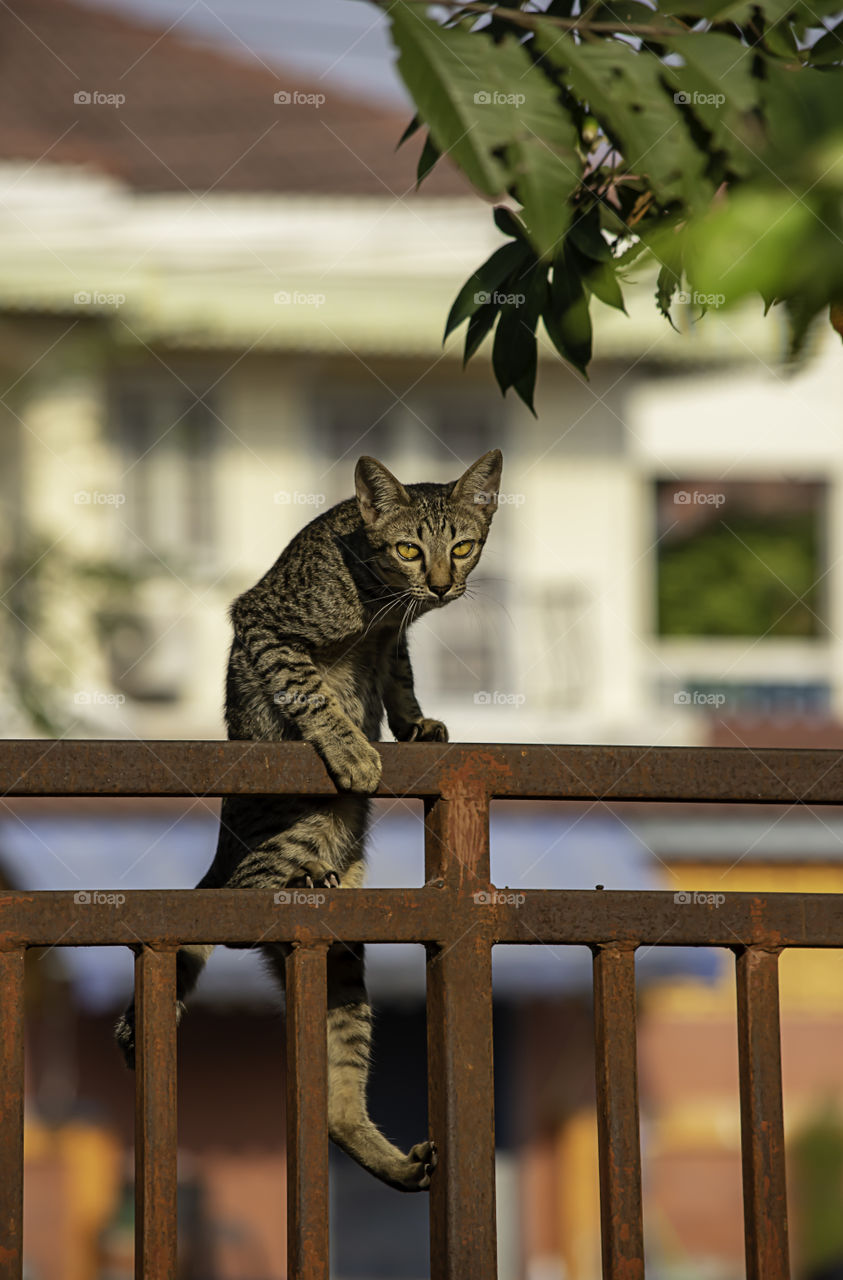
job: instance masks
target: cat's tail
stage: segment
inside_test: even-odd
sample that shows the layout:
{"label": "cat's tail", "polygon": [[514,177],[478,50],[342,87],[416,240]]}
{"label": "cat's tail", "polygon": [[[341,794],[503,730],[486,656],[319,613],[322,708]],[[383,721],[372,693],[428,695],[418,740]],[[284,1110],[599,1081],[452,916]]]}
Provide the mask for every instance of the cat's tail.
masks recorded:
{"label": "cat's tail", "polygon": [[[191,945],[179,948],[176,961],[177,1009],[177,1021],[180,1021],[185,1007],[185,999],[193,989],[210,955],[215,948],[211,945]],[[133,999],[115,1025],[114,1035],[128,1068],[135,1069],[135,1005]]]}

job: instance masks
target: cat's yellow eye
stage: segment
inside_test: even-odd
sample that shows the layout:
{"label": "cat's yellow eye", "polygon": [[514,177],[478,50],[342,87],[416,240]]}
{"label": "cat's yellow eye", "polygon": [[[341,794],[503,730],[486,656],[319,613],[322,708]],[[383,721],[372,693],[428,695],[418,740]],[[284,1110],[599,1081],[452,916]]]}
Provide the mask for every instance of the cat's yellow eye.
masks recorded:
{"label": "cat's yellow eye", "polygon": [[464,540],[454,545],[452,549],[452,554],[458,558],[463,558],[469,555],[473,549],[475,545],[474,541],[470,540]]}
{"label": "cat's yellow eye", "polygon": [[419,548],[413,544],[402,542],[396,543],[396,549],[400,557],[406,560],[410,561],[418,559],[421,553]]}

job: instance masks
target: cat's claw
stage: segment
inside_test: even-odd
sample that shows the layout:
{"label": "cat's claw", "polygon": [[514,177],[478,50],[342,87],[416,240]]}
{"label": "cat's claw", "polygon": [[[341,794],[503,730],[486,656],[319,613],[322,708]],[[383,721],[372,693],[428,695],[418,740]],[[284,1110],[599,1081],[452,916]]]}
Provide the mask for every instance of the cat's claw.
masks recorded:
{"label": "cat's claw", "polygon": [[340,888],[340,879],[336,872],[330,871],[320,879],[314,880],[309,874],[305,878],[305,885],[309,888],[325,887],[330,888]]}
{"label": "cat's claw", "polygon": [[408,735],[402,740],[410,742],[448,742],[448,730],[444,723],[438,720],[426,718],[420,720],[413,724]]}
{"label": "cat's claw", "polygon": [[289,881],[287,887],[292,888],[300,887],[309,889],[324,888],[341,888],[341,883],[338,872],[331,869],[320,869],[305,873]]}

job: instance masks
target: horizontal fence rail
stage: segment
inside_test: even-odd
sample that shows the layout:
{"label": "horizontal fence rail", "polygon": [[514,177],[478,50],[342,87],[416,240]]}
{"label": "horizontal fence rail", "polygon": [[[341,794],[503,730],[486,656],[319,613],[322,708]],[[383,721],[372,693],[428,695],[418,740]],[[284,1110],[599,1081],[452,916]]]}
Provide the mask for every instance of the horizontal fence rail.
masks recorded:
{"label": "horizontal fence rail", "polygon": [[[519,901],[490,883],[489,806],[493,798],[843,805],[843,755],[830,751],[409,744],[381,746],[385,772],[377,795],[421,798],[425,803],[425,885],[417,889],[330,891],[317,910],[293,893],[280,903],[272,890],[125,891],[119,912],[79,912],[86,892],[0,892],[0,1280],[22,1276],[23,1042],[23,957],[27,947],[127,945],[135,950],[138,1053],[136,1089],[136,1276],[141,1280],[171,1280],[176,1274],[176,1116],[175,951],[183,943],[293,942],[287,962],[288,1270],[289,1280],[328,1280],[326,954],[334,941],[425,943],[427,950],[428,1090],[430,1131],[441,1153],[431,1187],[431,1274],[434,1280],[493,1280],[496,1273],[491,957],[493,945],[518,943],[589,944],[594,954],[595,1049],[604,1280],[643,1280],[644,1266],[636,1048],[635,955],[637,947],[719,945],[735,952],[747,1280],[789,1279],[778,995],[778,956],[785,947],[843,947],[843,899],[835,894],[727,893],[714,908],[713,895],[615,891],[519,890]],[[0,791],[4,796],[197,797],[292,794],[330,797],[337,793],[316,753],[306,744],[191,742],[52,742],[0,741]]]}
{"label": "horizontal fence rail", "polygon": [[[528,745],[414,744],[376,744],[385,766],[378,795],[429,798],[473,792],[496,798],[592,800],[600,798],[615,800],[843,805],[843,753],[827,750],[613,747]],[[331,796],[337,792],[313,747],[299,743],[243,742],[0,740],[0,796],[202,796],[300,794]]]}

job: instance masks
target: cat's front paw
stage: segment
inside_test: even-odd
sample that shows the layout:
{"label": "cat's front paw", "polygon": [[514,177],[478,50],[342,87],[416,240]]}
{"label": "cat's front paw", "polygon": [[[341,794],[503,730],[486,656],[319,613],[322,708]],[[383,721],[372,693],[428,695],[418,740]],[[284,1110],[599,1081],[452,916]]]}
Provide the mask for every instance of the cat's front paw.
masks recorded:
{"label": "cat's front paw", "polygon": [[438,720],[427,718],[423,718],[408,727],[406,732],[401,735],[401,741],[412,742],[448,742],[448,731],[444,723]]}
{"label": "cat's front paw", "polygon": [[382,770],[381,757],[375,748],[361,734],[360,743],[332,749],[324,760],[338,790],[370,794],[376,791],[380,781]]}

